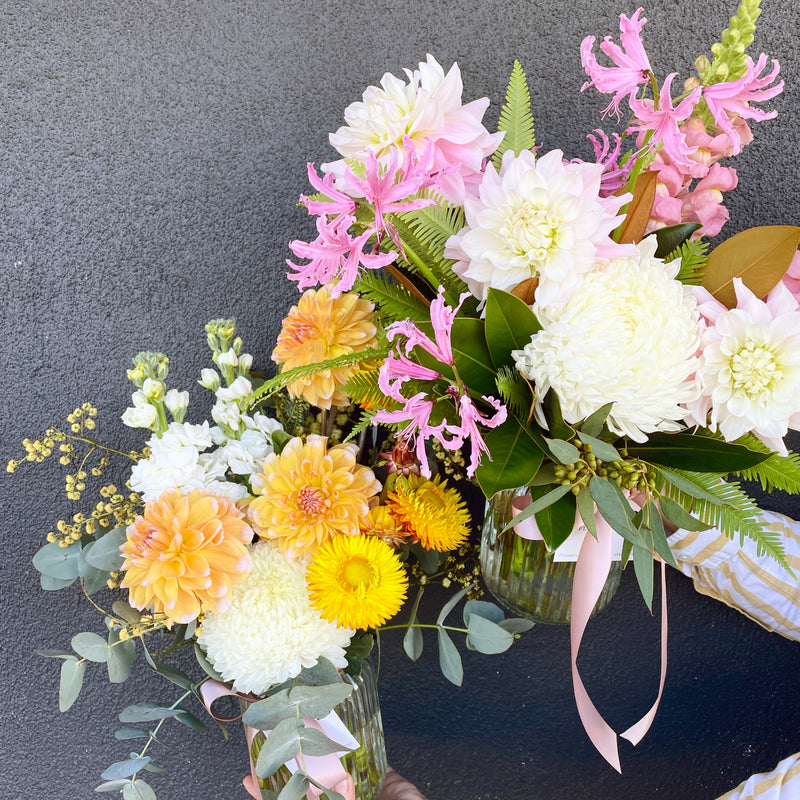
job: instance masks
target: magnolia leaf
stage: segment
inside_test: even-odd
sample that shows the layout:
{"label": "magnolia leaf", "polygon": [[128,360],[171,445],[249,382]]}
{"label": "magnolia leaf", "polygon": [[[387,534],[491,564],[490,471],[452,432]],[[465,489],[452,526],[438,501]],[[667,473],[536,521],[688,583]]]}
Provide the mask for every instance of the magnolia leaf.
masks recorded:
{"label": "magnolia leaf", "polygon": [[124,560],[120,547],[127,539],[127,528],[119,527],[110,531],[94,542],[86,555],[86,561],[95,568],[106,572],[120,570]]}
{"label": "magnolia leaf", "polygon": [[699,472],[709,472],[724,473],[750,468],[763,462],[769,457],[769,453],[753,450],[743,445],[726,442],[722,440],[685,431],[673,434],[657,433],[651,434],[647,442],[640,444],[632,442],[628,444],[628,455],[650,463],[677,469],[683,469]]}
{"label": "magnolia leaf", "polygon": [[483,319],[457,317],[453,322],[451,333],[451,345],[454,364],[460,377],[470,390],[478,394],[489,396],[496,394],[497,390],[495,378],[496,373],[486,340],[485,329]]}
{"label": "magnolia leaf", "polygon": [[492,360],[496,369],[506,366],[514,366],[514,360],[511,355],[512,350],[520,350],[530,343],[532,336],[540,330],[541,326],[530,307],[522,300],[512,294],[500,290],[489,288],[487,295],[485,317],[485,337]]}
{"label": "magnolia leaf", "polygon": [[71,645],[77,654],[83,658],[94,662],[105,663],[109,660],[111,654],[108,644],[103,638],[96,634],[91,632],[83,632],[75,635],[71,641]]}
{"label": "magnolia leaf", "polygon": [[515,286],[510,293],[519,299],[528,306],[532,306],[535,301],[535,294],[540,281],[538,277],[532,277],[524,280]]}
{"label": "magnolia leaf", "polygon": [[638,175],[633,191],[633,197],[627,206],[625,219],[618,229],[618,235],[614,237],[620,243],[637,243],[643,238],[651,213],[656,194],[658,172],[648,171]]}
{"label": "magnolia leaf", "polygon": [[138,779],[129,783],[122,790],[123,800],[156,800],[156,795],[153,789],[144,780]]}
{"label": "magnolia leaf", "polygon": [[455,645],[443,627],[438,627],[439,663],[442,673],[446,679],[457,686],[461,686],[463,681],[463,667],[460,655]]}
{"label": "magnolia leaf", "polygon": [[800,244],[800,227],[784,225],[749,228],[731,237],[720,244],[709,254],[707,266],[702,285],[718,300],[729,308],[733,308],[737,303],[733,284],[733,278],[740,277],[745,285],[759,298],[765,297],[785,274]]}
{"label": "magnolia leaf", "polygon": [[657,241],[657,248],[654,257],[663,259],[675,251],[690,238],[693,233],[702,227],[700,223],[681,223],[657,229],[646,236],[654,236]]}
{"label": "magnolia leaf", "polygon": [[535,476],[543,460],[543,452],[528,432],[515,418],[511,417],[499,426],[489,431],[484,440],[490,452],[491,459],[483,457],[476,471],[475,476],[485,496],[491,498],[500,491],[528,485]]}
{"label": "magnolia leaf", "polygon": [[479,652],[486,654],[496,654],[506,651],[513,643],[513,635],[492,621],[476,614],[472,614],[468,620],[467,625],[469,632],[467,639]]}
{"label": "magnolia leaf", "polygon": [[62,663],[60,675],[59,698],[59,710],[63,712],[67,711],[73,704],[79,695],[82,685],[86,667],[86,662],[71,659],[67,659]]}
{"label": "magnolia leaf", "polygon": [[150,756],[137,756],[126,760],[113,763],[101,773],[101,777],[106,780],[112,780],[130,777],[143,768],[150,762]]}
{"label": "magnolia leaf", "polygon": [[[566,491],[552,503],[535,513],[536,524],[549,551],[554,551],[568,538],[575,526],[576,516],[576,501],[572,492]],[[548,487],[530,487],[530,493],[534,503],[548,493]]]}

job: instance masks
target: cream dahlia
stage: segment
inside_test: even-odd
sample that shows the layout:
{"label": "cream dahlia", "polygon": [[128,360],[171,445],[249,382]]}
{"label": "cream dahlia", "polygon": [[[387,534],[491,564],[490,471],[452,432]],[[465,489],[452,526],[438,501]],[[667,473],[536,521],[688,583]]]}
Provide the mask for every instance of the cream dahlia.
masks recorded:
{"label": "cream dahlia", "polygon": [[589,163],[564,163],[562,151],[554,150],[537,159],[531,151],[523,151],[516,157],[512,150],[505,153],[499,174],[490,164],[486,168],[477,195],[467,194],[464,204],[467,225],[448,241],[444,255],[456,261],[454,271],[464,279],[474,296],[484,302],[490,287],[509,291],[526,279],[538,278],[537,303],[542,306],[563,303],[594,265],[596,258],[633,253],[631,246],[617,245],[608,236],[621,220],[616,214],[630,196],[599,198],[603,165]]}
{"label": "cream dahlia", "polygon": [[720,431],[726,440],[733,441],[749,431],[782,455],[788,454],[782,439],[790,429],[800,430],[800,306],[786,286],[779,282],[764,302],[760,300],[737,277],[734,281],[738,307],[729,310],[701,288],[695,290],[701,303],[700,310],[708,324],[702,335],[700,364],[696,373],[702,395],[690,406],[693,421]]}
{"label": "cream dahlia", "polygon": [[295,676],[303,669],[314,666],[323,656],[339,668],[346,666],[344,651],[350,641],[353,631],[322,619],[319,612],[311,606],[305,582],[306,564],[288,559],[273,544],[259,541],[251,550],[253,567],[245,580],[234,588],[231,605],[224,612],[206,614],[197,641],[205,650],[212,665],[238,692],[262,694],[272,686]]}
{"label": "cream dahlia", "polygon": [[274,453],[265,458],[262,473],[252,476],[252,488],[256,496],[248,506],[249,515],[260,536],[276,541],[284,552],[291,556],[311,554],[319,546],[338,533],[355,534],[368,524],[369,500],[382,489],[371,469],[356,462],[357,445],[343,444],[328,448],[325,436],[309,435],[306,442],[299,438],[290,439],[279,455]]}
{"label": "cream dahlia", "polygon": [[684,405],[693,402],[699,393],[693,377],[697,363],[696,354],[699,337],[699,316],[692,290],[673,279],[680,265],[676,260],[667,264],[654,257],[656,243],[651,237],[638,245],[638,257],[615,258],[591,271],[563,307],[534,308],[543,327],[522,350],[513,352],[518,370],[535,383],[538,415],[542,424],[541,400],[548,390],[554,390],[560,399],[564,420],[576,424],[607,403],[614,403],[607,421],[610,429],[635,441],[646,442],[648,432],[679,430],[686,413]]}
{"label": "cream dahlia", "polygon": [[[380,87],[368,86],[360,101],[347,106],[344,116],[347,124],[329,136],[331,144],[344,158],[365,162],[369,151],[380,160],[384,159],[392,147],[405,158],[407,141],[411,143],[417,154],[421,156],[428,146],[432,147],[432,171],[448,171],[440,177],[440,191],[447,200],[459,204],[463,201],[465,183],[474,183],[479,176],[484,158],[494,152],[502,139],[502,134],[490,134],[481,121],[490,101],[485,98],[463,105],[461,99],[463,88],[459,66],[455,63],[445,76],[442,66],[429,54],[416,71],[405,70],[408,83],[387,72],[381,80]],[[344,174],[345,164],[344,160],[324,165],[325,170],[334,174]]]}

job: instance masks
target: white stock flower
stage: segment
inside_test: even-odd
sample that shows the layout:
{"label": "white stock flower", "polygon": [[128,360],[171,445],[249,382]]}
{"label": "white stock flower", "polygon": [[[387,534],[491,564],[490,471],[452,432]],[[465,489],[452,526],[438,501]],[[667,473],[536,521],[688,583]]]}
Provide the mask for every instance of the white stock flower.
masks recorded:
{"label": "white stock flower", "polygon": [[760,300],[737,277],[734,281],[738,307],[729,310],[702,289],[696,290],[701,303],[700,309],[709,324],[702,334],[700,364],[696,375],[703,394],[691,407],[693,421],[720,431],[726,440],[733,441],[749,431],[782,455],[788,454],[782,439],[790,429],[800,430],[800,306],[786,286],[779,282],[764,302]]}
{"label": "white stock flower", "polygon": [[694,401],[699,393],[694,380],[699,332],[699,313],[690,288],[673,279],[679,267],[678,260],[667,264],[654,257],[656,242],[652,237],[640,243],[638,257],[615,258],[586,275],[582,285],[574,291],[563,307],[534,308],[543,327],[521,351],[512,351],[518,369],[535,384],[540,422],[542,397],[551,389],[557,392],[565,421],[576,424],[610,401],[614,403],[607,421],[611,430],[639,442],[646,441],[648,432],[679,430],[687,412],[683,406]]}
{"label": "white stock flower", "polygon": [[218,390],[220,386],[220,376],[214,369],[208,368],[201,369],[201,377],[198,382],[201,386],[214,392]]}
{"label": "white stock flower", "polygon": [[490,287],[509,291],[526,279],[539,278],[536,299],[539,305],[562,304],[594,266],[596,258],[633,254],[631,246],[616,245],[608,235],[619,223],[618,210],[630,196],[599,198],[602,165],[589,163],[564,163],[562,151],[554,150],[537,159],[531,151],[523,151],[516,157],[511,149],[505,153],[499,174],[490,163],[486,168],[477,195],[467,194],[464,203],[466,226],[446,242],[445,255],[457,262],[452,269],[465,280],[473,295],[483,302]]}
{"label": "white stock flower", "polygon": [[198,640],[215,669],[240,692],[262,694],[272,686],[295,676],[304,668],[315,666],[320,657],[325,657],[338,667],[346,666],[345,651],[354,631],[323,620],[318,611],[311,606],[305,583],[305,562],[291,561],[269,542],[259,542],[251,548],[253,568],[244,580],[233,587],[231,606],[221,614],[210,613],[205,616]]}
{"label": "white stock flower", "polygon": [[133,393],[132,398],[133,406],[126,408],[121,417],[122,422],[127,426],[135,428],[151,428],[155,423],[157,419],[157,410],[148,400],[141,390],[138,390]]}
{"label": "white stock flower", "polygon": [[142,388],[142,392],[148,400],[163,400],[165,385],[162,381],[146,378],[143,383]]}
{"label": "white stock flower", "polygon": [[175,389],[170,389],[166,394],[164,399],[165,405],[167,409],[177,422],[182,422],[183,418],[188,407],[190,397],[188,391],[179,391]]}
{"label": "white stock flower", "polygon": [[246,397],[252,392],[252,385],[250,381],[243,376],[239,376],[232,382],[230,386],[218,389],[216,393],[218,400],[228,402],[233,402]]}
{"label": "white stock flower", "polygon": [[241,353],[238,357],[238,366],[241,371],[246,372],[250,370],[252,366],[253,360],[253,356],[248,353]]}
{"label": "white stock flower", "polygon": [[220,368],[225,367],[235,367],[239,364],[237,353],[231,348],[227,351],[219,354],[216,360],[216,362]]}
{"label": "white stock flower", "polygon": [[232,430],[238,429],[240,422],[241,412],[237,403],[233,402],[218,401],[211,409],[211,414],[212,418],[218,425],[226,427]]}

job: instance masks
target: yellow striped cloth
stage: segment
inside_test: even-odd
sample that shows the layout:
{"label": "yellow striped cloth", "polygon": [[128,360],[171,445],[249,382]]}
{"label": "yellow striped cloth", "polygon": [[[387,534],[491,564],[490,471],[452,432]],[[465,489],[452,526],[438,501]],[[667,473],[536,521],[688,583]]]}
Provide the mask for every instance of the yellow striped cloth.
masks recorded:
{"label": "yellow striped cloth", "polygon": [[716,799],[719,800],[797,800],[800,796],[800,752],[781,761],[771,773],[753,775],[735,789]]}
{"label": "yellow striped cloth", "polygon": [[[716,599],[741,612],[768,630],[776,632],[790,639],[800,641],[800,583],[789,575],[783,567],[770,557],[757,554],[755,542],[747,538],[741,545],[716,529],[700,532],[688,532],[680,529],[669,538],[669,544],[682,572],[692,578],[697,591]],[[763,516],[771,529],[782,534],[788,564],[795,573],[800,576],[800,524],[780,514],[764,511]]]}

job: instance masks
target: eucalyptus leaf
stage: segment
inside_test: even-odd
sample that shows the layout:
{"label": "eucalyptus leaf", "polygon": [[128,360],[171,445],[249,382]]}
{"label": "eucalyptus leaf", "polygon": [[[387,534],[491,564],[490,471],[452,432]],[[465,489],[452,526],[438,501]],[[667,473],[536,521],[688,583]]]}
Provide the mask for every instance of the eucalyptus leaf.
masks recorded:
{"label": "eucalyptus leaf", "polygon": [[151,786],[141,779],[137,779],[123,788],[123,800],[157,800],[156,795]]}
{"label": "eucalyptus leaf", "polygon": [[195,684],[193,680],[181,670],[169,663],[160,662],[156,664],[156,672],[160,675],[181,688],[194,690]]}
{"label": "eucalyptus leaf", "polygon": [[38,655],[49,658],[64,658],[72,660],[76,660],[73,652],[71,651],[62,650],[36,649],[34,652]]}
{"label": "eucalyptus leaf", "polygon": [[650,498],[645,508],[647,512],[649,527],[652,537],[653,548],[667,565],[677,569],[678,567],[668,543],[666,533],[659,510],[655,502]]}
{"label": "eucalyptus leaf", "polygon": [[331,661],[323,656],[320,656],[316,664],[312,667],[303,669],[298,677],[300,683],[311,686],[322,686],[342,682],[341,674]]}
{"label": "eucalyptus leaf", "polygon": [[102,637],[95,633],[91,632],[81,632],[72,637],[71,645],[77,654],[83,658],[94,662],[105,663],[109,660],[111,654],[108,644]]}
{"label": "eucalyptus leaf", "polygon": [[405,632],[403,639],[403,647],[406,654],[412,661],[416,661],[422,655],[424,641],[420,628],[413,626],[417,621],[416,615]]}
{"label": "eucalyptus leaf", "polygon": [[56,591],[71,586],[74,582],[75,578],[62,579],[54,578],[48,575],[40,574],[40,585],[43,590],[48,591]]}
{"label": "eucalyptus leaf", "polygon": [[480,600],[468,600],[463,609],[463,617],[465,625],[468,625],[470,616],[474,614],[498,624],[504,617],[504,612],[500,607],[493,603]]}
{"label": "eucalyptus leaf", "polygon": [[449,599],[442,608],[437,618],[436,623],[438,625],[442,625],[449,614],[467,593],[471,587],[465,587]]}
{"label": "eucalyptus leaf", "polygon": [[116,779],[118,780],[108,781],[103,783],[95,787],[94,791],[98,793],[104,793],[116,791],[118,792],[131,781],[127,779]]}
{"label": "eucalyptus leaf", "polygon": [[576,498],[577,509],[581,519],[588,531],[593,537],[597,538],[596,517],[595,519],[596,507],[588,485],[580,490]]}
{"label": "eucalyptus leaf", "polygon": [[278,795],[277,800],[301,800],[305,797],[310,783],[308,778],[303,772],[298,770],[291,777]]}
{"label": "eucalyptus leaf", "polygon": [[620,460],[621,456],[617,450],[613,445],[583,431],[579,431],[578,435],[581,441],[586,445],[590,445],[592,451],[596,457],[605,462],[611,462]]}
{"label": "eucalyptus leaf", "polygon": [[486,618],[473,614],[469,619],[467,625],[469,632],[468,639],[479,652],[486,654],[496,654],[506,651],[513,643],[513,634]]}
{"label": "eucalyptus leaf", "polygon": [[108,572],[99,570],[91,566],[81,568],[81,576],[84,588],[86,592],[90,596],[107,587],[109,576]]}
{"label": "eucalyptus leaf", "polygon": [[508,618],[496,623],[502,628],[510,633],[515,634],[523,633],[531,629],[535,623],[531,620],[520,618]]}
{"label": "eucalyptus leaf", "polygon": [[111,780],[130,777],[143,768],[150,762],[150,756],[138,756],[123,761],[119,761],[112,764],[101,773],[101,777],[106,780]]}
{"label": "eucalyptus leaf", "polygon": [[63,712],[67,711],[73,704],[79,695],[82,685],[86,667],[86,661],[67,659],[62,663],[60,675],[59,698],[59,710]]}
{"label": "eucalyptus leaf", "polygon": [[560,464],[565,465],[572,464],[578,461],[580,457],[580,451],[572,444],[562,439],[552,439],[543,437],[552,455]]}
{"label": "eucalyptus leaf", "polygon": [[34,567],[44,575],[54,579],[73,582],[79,574],[79,556],[82,548],[80,542],[76,542],[64,548],[59,547],[58,543],[54,542],[45,545],[37,551],[32,560]]}
{"label": "eucalyptus leaf", "polygon": [[113,627],[109,632],[109,643],[110,657],[107,663],[108,678],[111,683],[122,683],[126,681],[136,660],[136,646],[134,640],[119,641],[119,629]]}
{"label": "eucalyptus leaf", "polygon": [[654,559],[651,550],[647,549],[651,545],[649,532],[645,528],[641,531],[644,547],[633,547],[633,559],[635,574],[643,597],[648,608],[652,612],[653,586],[654,585],[653,570]]}
{"label": "eucalyptus leaf", "polygon": [[317,686],[305,686],[299,685],[289,691],[289,702],[300,706],[300,715],[320,719],[324,717],[353,693],[353,685],[340,680],[332,684]]}
{"label": "eucalyptus leaf", "polygon": [[131,606],[126,601],[116,600],[112,605],[112,612],[118,617],[126,622],[134,624],[139,622],[141,618],[141,612]]}
{"label": "eucalyptus leaf", "polygon": [[200,645],[195,642],[194,649],[196,659],[199,665],[207,675],[213,679],[224,683],[224,678],[214,669]]}
{"label": "eucalyptus leaf", "polygon": [[591,480],[589,486],[592,497],[597,505],[599,512],[612,528],[625,538],[637,543],[639,542],[637,529],[632,524],[634,513],[626,498],[615,482],[594,475]]}
{"label": "eucalyptus leaf", "polygon": [[667,497],[662,496],[659,500],[659,505],[666,518],[680,529],[691,531],[703,531],[713,527],[697,519],[686,511],[683,507],[673,500]]}
{"label": "eucalyptus leaf", "polygon": [[457,686],[461,686],[463,681],[463,668],[460,655],[455,645],[445,629],[440,626],[438,630],[439,662],[440,668],[445,678]]}
{"label": "eucalyptus leaf", "polygon": [[417,542],[409,546],[409,550],[418,560],[423,571],[427,574],[433,574],[438,571],[441,555],[439,551],[432,549],[427,549],[423,547],[421,543]]}
{"label": "eucalyptus leaf", "polygon": [[276,772],[280,766],[293,758],[298,754],[300,746],[300,736],[299,732],[302,726],[302,722],[296,718],[288,718],[279,721],[266,738],[258,755],[255,767],[256,773],[259,778],[267,778]]}
{"label": "eucalyptus leaf", "polygon": [[522,510],[505,526],[504,531],[508,530],[557,501],[572,490],[570,485],[559,485],[534,501]]}
{"label": "eucalyptus leaf", "polygon": [[601,433],[607,418],[613,406],[613,402],[609,402],[598,409],[586,418],[580,427],[580,431],[593,437],[598,437]]}
{"label": "eucalyptus leaf", "polygon": [[122,710],[119,715],[120,721],[134,723],[153,721],[174,717],[184,713],[181,709],[172,707],[162,704],[146,702],[131,705]]}
{"label": "eucalyptus leaf", "polygon": [[190,712],[184,709],[181,709],[181,713],[175,717],[176,721],[193,730],[203,733],[205,733],[207,729],[206,725],[198,718]]}
{"label": "eucalyptus leaf", "polygon": [[151,762],[144,766],[144,770],[151,773],[162,773],[167,771],[165,768],[151,761]]}
{"label": "eucalyptus leaf", "polygon": [[124,526],[113,529],[95,541],[86,556],[87,562],[97,569],[107,571],[116,571],[121,569],[124,559],[119,547],[127,541],[127,530]]}
{"label": "eucalyptus leaf", "polygon": [[135,728],[124,727],[115,731],[114,737],[119,740],[127,740],[143,738],[149,738],[150,735],[148,731]]}

